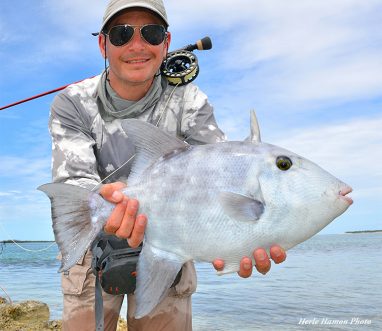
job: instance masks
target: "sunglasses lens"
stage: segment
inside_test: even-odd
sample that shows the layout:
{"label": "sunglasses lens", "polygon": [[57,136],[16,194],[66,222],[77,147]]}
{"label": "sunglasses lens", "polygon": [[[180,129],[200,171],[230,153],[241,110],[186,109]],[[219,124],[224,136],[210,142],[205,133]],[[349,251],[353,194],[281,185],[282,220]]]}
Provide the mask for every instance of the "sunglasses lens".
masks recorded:
{"label": "sunglasses lens", "polygon": [[129,42],[133,36],[134,32],[134,28],[132,26],[126,25],[117,25],[119,26],[115,26],[110,30],[109,35],[109,39],[111,43],[115,46],[121,46]]}
{"label": "sunglasses lens", "polygon": [[155,24],[150,24],[143,26],[141,29],[141,34],[142,36],[149,44],[154,45],[159,45],[164,41],[166,34],[165,28],[161,25]]}

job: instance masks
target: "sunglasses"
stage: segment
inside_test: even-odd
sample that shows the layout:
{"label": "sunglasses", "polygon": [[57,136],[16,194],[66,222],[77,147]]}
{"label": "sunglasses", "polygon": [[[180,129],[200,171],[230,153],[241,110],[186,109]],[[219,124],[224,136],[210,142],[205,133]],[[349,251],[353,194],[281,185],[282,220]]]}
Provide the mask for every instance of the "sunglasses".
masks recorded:
{"label": "sunglasses", "polygon": [[109,33],[103,33],[108,36],[110,41],[112,45],[117,46],[122,46],[128,43],[132,38],[134,34],[136,28],[139,28],[141,37],[144,41],[151,45],[160,45],[165,39],[167,34],[164,26],[157,24],[149,24],[140,26],[125,24],[123,25],[117,25],[111,28]]}

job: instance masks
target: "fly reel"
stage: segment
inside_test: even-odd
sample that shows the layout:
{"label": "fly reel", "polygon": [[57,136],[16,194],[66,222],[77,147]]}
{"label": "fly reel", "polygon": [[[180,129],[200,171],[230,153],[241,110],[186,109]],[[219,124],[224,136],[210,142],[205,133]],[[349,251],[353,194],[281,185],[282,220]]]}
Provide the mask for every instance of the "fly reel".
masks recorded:
{"label": "fly reel", "polygon": [[161,68],[161,72],[167,79],[170,85],[185,85],[195,80],[199,73],[199,68],[198,61],[196,55],[192,51],[196,49],[201,50],[207,50],[212,48],[212,43],[210,37],[206,37],[196,42],[196,44],[186,46],[180,49],[170,52],[166,58],[163,62]]}
{"label": "fly reel", "polygon": [[163,61],[161,70],[163,75],[166,77],[170,85],[185,85],[190,82],[194,80],[197,76],[199,72],[198,62],[197,58],[192,52],[184,50],[179,50],[168,54],[167,58]]}

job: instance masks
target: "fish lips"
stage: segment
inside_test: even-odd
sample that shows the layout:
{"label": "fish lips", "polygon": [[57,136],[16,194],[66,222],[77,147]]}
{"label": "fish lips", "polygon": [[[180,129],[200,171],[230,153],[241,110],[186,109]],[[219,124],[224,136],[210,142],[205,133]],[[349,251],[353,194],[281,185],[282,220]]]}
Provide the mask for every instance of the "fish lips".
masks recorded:
{"label": "fish lips", "polygon": [[338,198],[345,202],[350,206],[352,203],[353,205],[353,199],[347,195],[353,191],[353,190],[350,186],[346,185],[340,189],[338,193]]}

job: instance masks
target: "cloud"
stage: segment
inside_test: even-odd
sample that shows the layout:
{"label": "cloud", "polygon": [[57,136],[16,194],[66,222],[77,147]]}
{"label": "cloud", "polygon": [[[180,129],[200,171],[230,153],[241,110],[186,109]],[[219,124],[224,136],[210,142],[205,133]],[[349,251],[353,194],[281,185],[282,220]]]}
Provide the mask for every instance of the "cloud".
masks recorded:
{"label": "cloud", "polygon": [[0,240],[9,239],[44,240],[51,240],[54,238],[51,226],[49,199],[44,203],[33,201],[18,201],[8,205],[0,204]]}
{"label": "cloud", "polygon": [[365,117],[335,124],[303,128],[290,132],[287,136],[275,135],[272,140],[272,143],[286,148],[317,163],[324,168],[349,184],[354,188],[354,196],[366,198],[374,200],[378,197],[382,196],[382,169],[380,165],[382,164],[382,115],[372,117]]}
{"label": "cloud", "polygon": [[102,0],[85,0],[81,1],[73,0],[62,0],[58,2],[53,2],[50,0],[43,0],[44,6],[48,15],[51,19],[51,23],[57,26],[61,27],[62,31],[69,33],[74,37],[80,35],[82,31],[86,31],[89,33],[98,31],[102,21],[104,10],[108,1]]}
{"label": "cloud", "polygon": [[[316,162],[354,187],[356,198],[374,201],[381,196],[382,177],[378,164],[382,164],[380,151],[382,147],[380,104],[382,85],[382,4],[380,0],[289,1],[279,0],[196,0],[186,6],[177,0],[165,0],[173,36],[173,47],[179,47],[207,34],[211,35],[214,46],[210,52],[196,52],[200,62],[201,72],[196,82],[208,95],[215,107],[218,122],[231,139],[244,138],[249,130],[249,109],[257,108],[264,140],[287,148]],[[15,2],[2,1],[0,13],[0,60],[2,71],[0,78],[0,100],[5,95],[11,100],[40,90],[39,84],[54,87],[58,79],[82,78],[86,70],[97,73],[102,67],[102,60],[98,52],[97,39],[89,34],[98,30],[107,0],[34,0],[19,0]],[[36,101],[27,113],[9,111],[1,114],[3,141],[0,163],[0,204],[1,218],[14,213],[20,222],[33,213],[42,219],[48,217],[40,209],[47,212],[49,204],[41,192],[35,191],[35,187],[50,180],[50,141],[46,129],[47,114],[36,116],[36,111],[48,108],[48,101],[40,104]],[[359,105],[360,111],[349,111],[349,107],[355,108]],[[12,27],[13,34],[8,33],[8,27]]]}
{"label": "cloud", "polygon": [[[221,1],[218,6],[214,0],[200,6],[195,5],[186,12],[192,19],[181,28],[185,30],[195,22],[196,29],[206,29],[207,25],[217,37],[219,52],[208,55],[212,67],[200,69],[215,73],[220,79],[213,82],[226,88],[218,97],[225,104],[231,104],[227,98],[248,99],[248,95],[259,104],[268,99],[271,106],[285,109],[288,113],[291,108],[309,110],[310,106],[317,108],[318,103],[335,104],[380,97],[382,87],[382,35],[375,32],[382,30],[382,3],[378,1],[346,1],[338,0],[330,2],[322,1],[238,1],[233,2]],[[179,7],[174,16],[184,19]],[[227,81],[232,82],[231,86],[227,86]],[[176,21],[176,27],[182,23]]]}
{"label": "cloud", "polygon": [[9,181],[13,183],[13,190],[17,187],[18,190],[24,186],[32,185],[30,183],[37,183],[42,180],[50,181],[50,157],[42,158],[36,158],[30,157],[28,158],[20,156],[6,155],[0,155],[0,177],[2,181],[2,187],[6,186],[5,185],[5,181]]}
{"label": "cloud", "polygon": [[[90,34],[97,29],[105,1],[71,1],[67,0],[59,1],[35,0],[32,7],[30,1],[22,0],[16,2],[2,4],[5,8],[0,14],[0,22],[4,22],[0,26],[0,41],[2,41],[3,47],[7,47],[7,52],[0,51],[0,60],[7,61],[3,73],[9,73],[25,76],[35,73],[45,74],[47,68],[61,67],[63,63],[78,62],[84,62],[95,65],[101,57],[94,56],[87,58],[88,54],[93,50],[98,55],[97,39]],[[12,33],[2,33],[5,27],[12,27]]]}
{"label": "cloud", "polygon": [[[359,117],[349,120],[339,119],[335,122],[321,123],[314,125],[294,127],[285,126],[285,128],[275,131],[262,130],[262,141],[285,148],[306,158],[318,164],[337,177],[354,187],[354,195],[359,198],[361,197],[375,200],[382,196],[382,170],[381,166],[382,162],[382,116],[380,115]],[[234,133],[238,132],[247,137],[249,133],[249,114],[245,114],[245,121],[236,120],[233,122],[231,116],[224,117],[221,124],[225,131]]]}
{"label": "cloud", "polygon": [[[175,41],[183,38],[187,44],[189,34],[212,33],[215,50],[207,56],[207,67],[200,70],[218,75],[225,81],[214,81],[213,85],[219,87],[231,78],[234,83],[233,92],[242,91],[244,95],[252,94],[272,99],[274,104],[290,102],[312,103],[329,99],[345,101],[379,95],[382,85],[381,62],[381,35],[375,32],[381,30],[381,21],[382,4],[378,1],[336,0],[331,2],[308,0],[303,2],[299,1],[266,0],[208,1],[195,0],[189,7],[181,6],[177,0],[167,0],[166,5]],[[19,1],[20,11],[10,7],[6,12],[12,15],[0,15],[9,26],[14,26],[15,32],[6,45],[12,46],[28,44],[28,53],[17,51],[8,60],[10,69],[24,71],[39,70],[48,64],[60,66],[60,62],[86,62],[101,65],[96,39],[89,34],[98,30],[106,3],[102,0],[63,0],[59,1],[39,0],[31,10],[32,14],[39,12],[39,21],[21,9],[27,5],[28,1]],[[26,25],[15,25],[16,18],[21,18]],[[0,24],[0,39],[3,34]]]}
{"label": "cloud", "polygon": [[[0,21],[0,42],[1,44],[5,43],[5,42],[7,39],[7,35],[5,30],[4,23]],[[0,49],[0,53],[4,51]]]}

